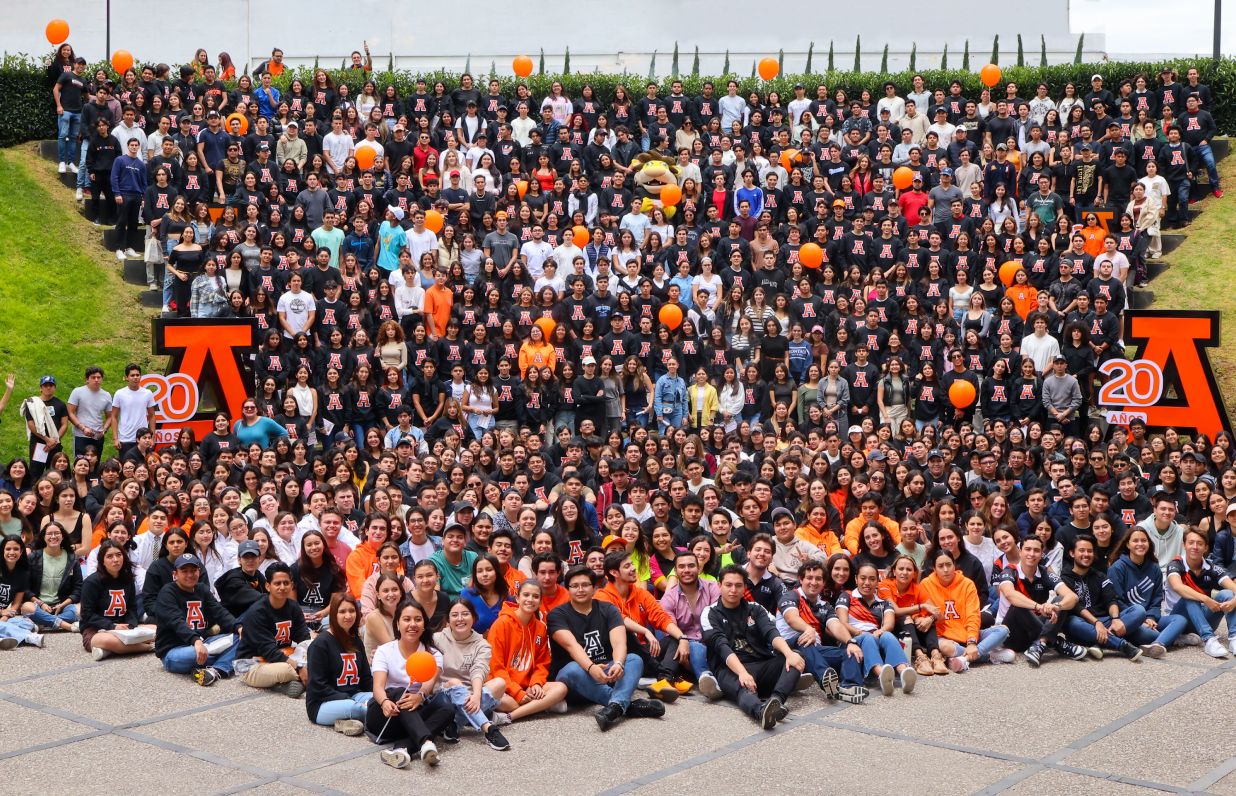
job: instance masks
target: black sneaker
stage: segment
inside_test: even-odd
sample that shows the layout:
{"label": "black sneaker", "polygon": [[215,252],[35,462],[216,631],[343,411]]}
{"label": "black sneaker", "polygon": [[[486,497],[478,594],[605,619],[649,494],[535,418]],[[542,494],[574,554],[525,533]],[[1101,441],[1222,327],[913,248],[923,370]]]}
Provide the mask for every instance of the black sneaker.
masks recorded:
{"label": "black sneaker", "polygon": [[1045,646],[1041,640],[1037,640],[1031,644],[1023,654],[1028,664],[1033,668],[1038,668],[1041,664],[1041,658],[1046,649]]}
{"label": "black sneaker", "polygon": [[843,702],[850,704],[862,704],[867,698],[870,692],[865,686],[857,685],[843,686],[838,689],[838,699]]}
{"label": "black sneaker", "polygon": [[491,725],[489,729],[485,734],[485,738],[488,745],[491,749],[498,751],[506,751],[511,748],[509,742],[496,726]]}
{"label": "black sneaker", "polygon": [[459,732],[457,723],[452,719],[442,731],[441,736],[444,743],[451,744],[457,744],[460,740]]}
{"label": "black sneaker", "polygon": [[215,669],[211,667],[199,667],[192,670],[191,675],[193,680],[199,685],[205,687],[213,686],[219,678],[219,676]]}
{"label": "black sneaker", "polygon": [[299,679],[295,679],[279,685],[272,689],[284,694],[290,698],[295,699],[303,698],[306,689]]}
{"label": "black sneaker", "polygon": [[770,730],[774,728],[778,720],[778,716],[783,707],[781,700],[774,695],[763,704],[759,717],[760,725],[763,730]]}
{"label": "black sneaker", "polygon": [[1063,636],[1059,636],[1053,644],[1053,648],[1062,655],[1076,661],[1082,661],[1087,655],[1087,648],[1081,646],[1070,641]]}
{"label": "black sneaker", "polygon": [[828,700],[833,700],[837,699],[839,691],[839,678],[835,670],[827,668],[820,679],[819,686]]}
{"label": "black sneaker", "polygon": [[626,712],[627,716],[635,718],[659,718],[665,716],[665,704],[661,701],[640,698],[631,700]]}
{"label": "black sneaker", "polygon": [[610,703],[594,711],[594,718],[602,732],[606,731],[616,724],[623,718],[624,712],[620,704],[614,703]]}
{"label": "black sneaker", "polygon": [[1139,662],[1144,653],[1141,648],[1127,641],[1125,641],[1122,647],[1121,652],[1127,659],[1133,662]]}

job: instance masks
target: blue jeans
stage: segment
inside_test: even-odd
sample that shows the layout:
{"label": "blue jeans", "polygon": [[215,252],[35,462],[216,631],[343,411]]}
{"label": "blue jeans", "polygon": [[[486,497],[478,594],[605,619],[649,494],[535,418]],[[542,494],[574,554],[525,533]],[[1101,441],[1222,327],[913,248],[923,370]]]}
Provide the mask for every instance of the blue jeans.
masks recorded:
{"label": "blue jeans", "polygon": [[[1126,637],[1120,637],[1110,633],[1105,646],[1110,649],[1119,649],[1125,640],[1132,642],[1132,634],[1135,629],[1140,627],[1146,616],[1145,610],[1142,606],[1134,604],[1127,607],[1120,612],[1119,618],[1127,629]],[[1076,615],[1071,615],[1065,625],[1066,635],[1073,640],[1085,646],[1092,646],[1097,644],[1097,634],[1093,624]],[[1104,625],[1110,628],[1112,617],[1104,616],[1099,619]]]}
{"label": "blue jeans", "polygon": [[855,639],[863,653],[862,667],[865,674],[870,674],[876,665],[886,664],[896,666],[906,665],[908,662],[903,649],[897,637],[891,632],[883,633],[878,640],[869,632],[864,632]]}
{"label": "blue jeans", "polygon": [[87,153],[88,147],[84,141],[80,146],[79,168],[76,187],[83,190],[89,186],[89,173],[86,167]]}
{"label": "blue jeans", "polygon": [[1140,625],[1126,636],[1132,642],[1139,645],[1146,645],[1157,643],[1165,647],[1171,647],[1185,631],[1189,620],[1183,615],[1173,613],[1157,619],[1157,629],[1152,629],[1144,624]]}
{"label": "blue jeans", "polygon": [[[164,655],[162,663],[165,671],[173,673],[189,673],[198,666],[195,647],[191,645],[172,648]],[[233,644],[225,651],[217,655],[210,655],[202,666],[211,667],[226,675],[231,675],[234,670],[233,666],[239,641],[235,639]],[[206,639],[207,644],[233,634],[225,634]]]}
{"label": "blue jeans", "polygon": [[22,616],[16,616],[8,620],[0,620],[0,638],[15,638],[20,643],[26,642],[29,637],[36,633],[36,626],[28,617]]}
{"label": "blue jeans", "polygon": [[1194,151],[1204,164],[1208,173],[1210,183],[1209,187],[1212,192],[1220,188],[1219,177],[1216,166],[1216,162],[1210,143],[1194,147]]}
{"label": "blue jeans", "polygon": [[[1182,598],[1177,602],[1172,611],[1172,615],[1184,616],[1191,627],[1205,641],[1214,636],[1214,626],[1220,617],[1226,616],[1229,628],[1233,627],[1233,623],[1236,619],[1236,609],[1225,614],[1207,609],[1202,603]],[[1223,590],[1214,594],[1213,598],[1220,603],[1232,598],[1233,592],[1229,590]]]}
{"label": "blue jeans", "polygon": [[1009,634],[1009,628],[1003,625],[993,625],[993,626],[980,630],[978,647],[979,660],[987,660],[990,653],[997,648],[1003,645]]}
{"label": "blue jeans", "polygon": [[370,692],[359,692],[350,699],[331,700],[320,704],[314,723],[323,726],[332,726],[337,720],[350,719],[364,721],[368,703],[372,696]]}
{"label": "blue jeans", "polygon": [[862,686],[864,678],[864,665],[858,659],[847,654],[844,648],[817,644],[809,646],[801,646],[797,644],[798,636],[786,640],[788,644],[803,657],[808,671],[813,674],[818,682],[826,670],[831,669],[839,672],[841,686]]}
{"label": "blue jeans", "polygon": [[[71,163],[76,163],[77,159],[76,140],[79,132],[81,116],[80,112],[66,111],[58,115],[58,137],[57,142],[58,162],[66,164]],[[1213,165],[1213,156],[1211,161]]]}
{"label": "blue jeans", "polygon": [[559,671],[556,679],[567,686],[570,694],[602,706],[612,703],[620,704],[624,711],[629,705],[633,694],[643,673],[643,661],[632,652],[625,658],[623,675],[617,683],[610,685],[597,683],[578,663],[570,662]]}
{"label": "blue jeans", "polygon": [[41,628],[53,628],[57,627],[59,622],[63,621],[71,624],[77,620],[79,615],[77,604],[71,604],[63,609],[59,614],[52,614],[38,607],[28,616]]}
{"label": "blue jeans", "polygon": [[681,426],[685,416],[685,412],[675,408],[671,408],[669,412],[662,412],[657,412],[658,427],[663,434],[667,431],[671,432]]}
{"label": "blue jeans", "polygon": [[463,685],[456,685],[438,689],[431,700],[445,707],[453,706],[455,713],[455,720],[458,725],[468,724],[479,731],[490,720],[485,713],[493,711],[497,706],[497,702],[487,690],[482,689],[480,709],[474,713],[469,713],[464,706],[471,694],[471,686]]}
{"label": "blue jeans", "polygon": [[689,646],[689,660],[690,668],[697,678],[703,674],[710,671],[708,663],[707,647],[701,641],[688,640]]}

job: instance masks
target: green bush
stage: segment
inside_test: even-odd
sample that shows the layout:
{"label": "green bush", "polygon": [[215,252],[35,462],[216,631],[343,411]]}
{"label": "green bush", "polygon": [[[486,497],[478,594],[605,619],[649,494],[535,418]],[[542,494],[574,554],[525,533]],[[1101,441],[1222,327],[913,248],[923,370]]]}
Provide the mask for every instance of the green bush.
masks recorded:
{"label": "green bush", "polygon": [[[1022,98],[1032,96],[1036,82],[1047,82],[1052,97],[1062,97],[1064,84],[1074,82],[1080,95],[1088,91],[1090,75],[1099,73],[1114,92],[1119,81],[1143,73],[1154,83],[1162,66],[1172,66],[1181,74],[1192,65],[1199,69],[1202,82],[1210,86],[1217,105],[1212,111],[1222,132],[1236,133],[1236,59],[1198,59],[1195,63],[1181,60],[1162,62],[1114,62],[1099,64],[1066,64],[1043,67],[1004,67],[1002,81],[1017,81]],[[22,56],[8,56],[0,69],[0,97],[4,98],[5,111],[0,118],[0,146],[55,136],[55,118],[42,65]],[[913,74],[907,71],[890,74],[846,71],[810,74],[795,73],[796,64],[792,63],[772,82],[734,74],[713,76],[681,75],[687,94],[697,95],[707,79],[716,83],[718,93],[723,94],[725,80],[737,79],[742,95],[757,89],[762,95],[774,89],[784,97],[792,97],[792,84],[800,81],[811,87],[821,82],[828,86],[831,93],[843,88],[851,97],[866,89],[875,97],[883,96],[882,84],[889,79],[906,92]],[[603,101],[612,97],[615,86],[623,83],[633,97],[644,96],[643,81],[630,74],[577,73],[573,74],[535,74],[524,81],[536,97],[546,96],[551,82],[561,81],[568,96],[577,97],[585,84],[591,85]],[[423,76],[431,84],[439,79],[454,89],[460,75],[443,70],[421,73],[389,69],[373,74],[379,85],[394,84],[402,96],[414,90],[416,78]],[[983,87],[977,73],[956,70],[920,70],[929,88],[945,87],[954,79],[962,81],[964,95],[976,98]],[[308,81],[312,69],[285,72],[275,83],[283,90],[296,75]],[[512,96],[517,77],[499,77],[504,95]],[[345,74],[336,70],[329,70],[336,81]],[[348,73],[347,81],[355,84],[355,73]],[[86,74],[92,74],[97,65],[90,66]],[[478,75],[478,82],[485,83],[485,76]]]}

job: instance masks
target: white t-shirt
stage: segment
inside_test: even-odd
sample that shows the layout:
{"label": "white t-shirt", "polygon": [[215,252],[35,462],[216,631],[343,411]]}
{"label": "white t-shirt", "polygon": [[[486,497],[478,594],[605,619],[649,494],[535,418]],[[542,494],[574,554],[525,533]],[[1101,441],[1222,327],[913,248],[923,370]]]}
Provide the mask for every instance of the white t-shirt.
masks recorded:
{"label": "white t-shirt", "polygon": [[291,333],[285,330],[284,336],[290,338],[297,333],[308,330],[308,315],[316,310],[315,298],[312,294],[302,290],[298,292],[287,291],[280,298],[277,305],[277,311],[285,316],[288,325],[291,329]]}
{"label": "white t-shirt", "polygon": [[329,163],[327,165],[328,171],[333,174],[340,168],[342,168],[348,156],[354,151],[354,138],[345,132],[337,134],[331,131],[323,139],[323,151],[327,153],[338,168],[331,167]]}
{"label": "white t-shirt", "polygon": [[133,390],[127,387],[117,391],[113,399],[113,407],[119,410],[119,426],[117,437],[121,443],[135,442],[138,430],[147,426],[148,418],[148,409],[154,405],[154,394],[148,390],[143,388]]}
{"label": "white t-shirt", "polygon": [[411,254],[412,264],[415,269],[420,270],[421,256],[426,252],[436,252],[438,245],[438,240],[435,234],[427,228],[418,233],[413,228],[406,230],[407,247]]}
{"label": "white t-shirt", "polygon": [[[75,408],[78,421],[89,429],[97,431],[101,430],[112,407],[112,396],[104,389],[92,390],[84,385],[74,388],[69,397],[68,405]],[[85,436],[75,427],[73,433],[75,437]]]}
{"label": "white t-shirt", "polygon": [[553,255],[553,247],[545,240],[537,241],[529,240],[520,247],[520,254],[525,258],[527,271],[534,280],[542,275],[544,262]]}
{"label": "white t-shirt", "polygon": [[[405,668],[406,660],[399,648],[400,641],[394,640],[381,645],[375,650],[371,666],[373,672],[387,672],[387,688],[408,688],[411,693],[419,693],[420,684],[412,685]],[[440,651],[434,650],[432,653],[440,671],[443,665],[443,659]],[[421,649],[425,649],[422,644]]]}

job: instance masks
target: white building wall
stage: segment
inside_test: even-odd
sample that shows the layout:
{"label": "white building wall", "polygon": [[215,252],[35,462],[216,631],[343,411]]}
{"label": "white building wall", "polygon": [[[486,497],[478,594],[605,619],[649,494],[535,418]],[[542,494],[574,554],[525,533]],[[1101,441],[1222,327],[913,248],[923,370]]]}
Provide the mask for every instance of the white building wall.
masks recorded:
{"label": "white building wall", "polygon": [[[905,68],[912,42],[918,45],[918,68],[938,68],[942,47],[948,43],[950,67],[960,67],[964,39],[970,39],[972,69],[987,62],[994,34],[1001,35],[1001,62],[1014,62],[1017,32],[1023,34],[1027,63],[1038,64],[1040,32],[1046,36],[1050,62],[1072,61],[1077,41],[1069,30],[1068,0],[1042,0],[1013,23],[980,15],[967,3],[965,33],[943,35],[938,22],[951,16],[942,6],[963,6],[955,2],[929,4],[918,0],[884,0],[875,16],[868,7],[833,2],[807,14],[801,0],[763,0],[758,5],[759,20],[743,20],[753,5],[702,0],[535,0],[535,13],[516,16],[498,8],[489,16],[469,14],[453,4],[380,0],[312,0],[284,3],[261,0],[211,0],[206,4],[175,4],[162,0],[111,0],[111,49],[127,48],[142,62],[186,63],[198,46],[206,48],[214,61],[219,51],[228,51],[238,64],[266,57],[274,45],[282,48],[290,64],[311,64],[316,55],[323,66],[335,67],[366,40],[381,70],[393,49],[397,68],[461,70],[469,53],[474,72],[488,72],[492,61],[500,73],[510,74],[511,58],[523,52],[535,58],[543,47],[548,71],[561,71],[564,47],[570,46],[572,71],[647,73],[652,52],[657,51],[657,74],[668,74],[675,41],[680,49],[680,71],[689,72],[696,46],[700,47],[701,73],[718,74],[728,47],[732,71],[746,75],[755,59],[785,50],[787,72],[802,71],[809,42],[815,41],[813,70],[825,69],[830,38],[834,44],[837,69],[853,68],[855,36],[862,35],[863,69],[878,69],[884,44],[890,45],[890,68]],[[53,17],[69,21],[73,47],[93,62],[105,55],[105,0],[6,0],[0,7],[0,51],[45,54],[44,26]],[[1102,59],[1103,36],[1087,35],[1085,50],[1089,59]],[[932,7],[932,21],[924,23],[923,7]]]}

